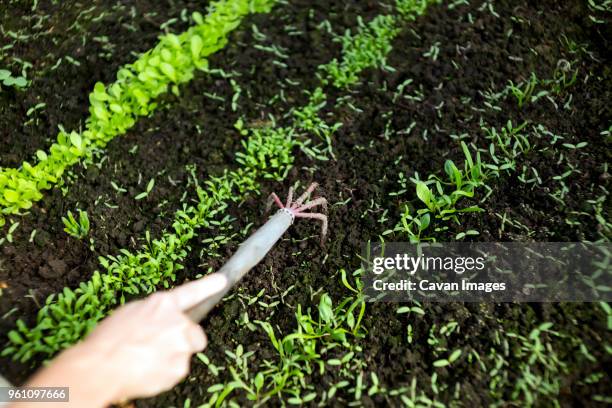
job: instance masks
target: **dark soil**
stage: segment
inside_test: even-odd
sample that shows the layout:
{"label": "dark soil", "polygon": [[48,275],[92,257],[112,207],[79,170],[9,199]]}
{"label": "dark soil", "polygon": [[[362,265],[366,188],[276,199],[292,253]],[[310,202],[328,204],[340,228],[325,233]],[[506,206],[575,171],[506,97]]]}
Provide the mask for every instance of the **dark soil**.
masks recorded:
{"label": "dark soil", "polygon": [[[96,82],[111,83],[116,77],[116,73],[121,66],[134,61],[137,55],[153,47],[163,32],[159,27],[172,20],[176,20],[165,29],[169,31],[183,31],[190,23],[181,15],[182,10],[193,11],[204,10],[208,2],[180,1],[128,1],[112,4],[103,1],[73,2],[39,1],[35,10],[31,10],[33,5],[31,1],[12,1],[5,7],[0,4],[0,20],[5,33],[0,39],[0,47],[12,45],[4,54],[0,53],[0,65],[16,74],[21,73],[21,65],[16,59],[33,64],[27,75],[32,84],[23,92],[0,92],[0,113],[3,117],[0,132],[3,142],[0,146],[0,165],[6,167],[19,166],[24,159],[30,159],[38,149],[46,149],[56,138],[60,125],[67,129],[78,129],[83,126],[89,110],[88,96]],[[44,108],[27,115],[27,111],[39,103],[46,103]],[[18,33],[23,39],[15,40],[7,32]]]}
{"label": "dark soil", "polygon": [[[317,180],[330,203],[349,202],[330,207],[330,235],[324,247],[318,245],[318,226],[301,221],[236,290],[253,296],[265,288],[265,296],[275,296],[296,285],[274,310],[273,323],[285,334],[295,329],[295,307],[319,304],[310,294],[320,288],[337,301],[347,294],[336,273],[341,269],[352,271],[359,267],[360,244],[393,227],[400,217],[400,203],[418,204],[411,185],[400,198],[388,195],[399,190],[398,174],[442,174],[445,159],[462,162],[461,148],[451,136],[463,134],[478,147],[487,148],[479,121],[500,129],[506,122],[540,124],[574,144],[585,141],[588,147],[565,155],[579,170],[568,182],[571,189],[562,206],[547,194],[559,187],[552,178],[567,168],[541,153],[545,140],[537,141],[531,153],[520,157],[516,167],[537,168],[544,183],[534,188],[519,181],[516,173],[489,181],[493,193],[482,206],[487,211],[462,217],[462,225],[448,224],[449,230],[438,234],[439,240],[451,240],[460,230],[477,229],[481,241],[562,241],[599,240],[604,233],[587,202],[602,195],[601,185],[609,191],[610,141],[600,134],[610,126],[612,90],[609,58],[610,27],[592,24],[584,1],[558,2],[550,0],[517,5],[509,1],[495,2],[496,17],[480,3],[451,9],[433,5],[425,16],[410,24],[395,41],[388,63],[395,71],[367,70],[351,93],[351,104],[363,111],[359,113],[333,102],[347,93],[329,89],[328,122],[342,121],[344,125],[334,137],[335,161],[313,162],[296,150],[297,162],[285,183],[263,183],[262,195],[229,210],[238,229],[263,220],[263,197],[273,191],[282,194],[291,183]],[[233,78],[243,90],[236,113],[231,108],[233,89],[228,79],[202,73],[177,96],[164,97],[161,108],[150,118],[142,118],[128,134],[113,141],[93,166],[76,168],[67,195],[55,188],[24,218],[14,235],[15,243],[0,247],[0,281],[8,285],[0,297],[0,333],[7,333],[18,316],[30,322],[47,295],[86,280],[97,266],[97,256],[137,247],[146,230],[156,237],[171,221],[189,177],[184,165],[195,163],[200,180],[235,166],[234,153],[240,149],[240,139],[232,124],[242,116],[251,125],[266,122],[270,113],[282,121],[285,113],[305,100],[304,91],[316,86],[315,67],[340,55],[339,44],[317,26],[327,18],[336,33],[355,27],[357,14],[368,20],[383,11],[376,1],[344,2],[313,2],[302,0],[275,9],[271,14],[248,17],[231,38],[227,47],[211,58],[211,67],[241,74]],[[461,385],[460,401],[479,407],[490,403],[488,374],[462,360],[448,370],[433,370],[434,349],[426,343],[430,327],[457,320],[462,330],[451,338],[454,347],[486,355],[495,345],[491,334],[498,331],[527,334],[544,321],[553,322],[555,330],[583,341],[595,358],[594,363],[580,356],[571,342],[551,339],[559,356],[568,366],[558,399],[565,406],[594,406],[592,396],[610,391],[610,358],[601,345],[611,340],[601,308],[594,304],[427,304],[422,319],[396,314],[397,304],[369,304],[364,324],[368,332],[360,357],[388,389],[409,385],[413,377],[429,396],[432,373],[438,372],[438,384],[451,384],[435,397],[445,403],[454,400],[455,383]],[[52,15],[55,36],[36,38],[40,45],[22,44],[7,52],[33,62],[70,54],[83,63],[78,67],[63,62],[55,71],[35,64],[35,72],[43,72],[25,92],[0,92],[0,165],[13,167],[53,140],[59,123],[70,129],[82,124],[87,114],[87,95],[96,81],[110,82],[119,66],[134,59],[131,53],[146,50],[154,44],[162,22],[196,8],[191,2],[134,2],[135,15],[94,2],[95,9],[110,13],[99,22],[85,21],[78,35],[59,29],[87,6],[39,6],[39,11]],[[257,352],[255,363],[275,358],[275,352],[263,330],[253,332],[236,323],[244,309],[239,297],[234,297],[220,305],[204,324],[211,343],[205,354],[221,365],[225,351],[240,345]],[[483,94],[491,88],[499,93],[509,81],[519,82],[535,72],[540,79],[551,78],[560,59],[576,62],[571,66],[579,69],[578,83],[552,98],[560,107],[542,100],[519,109],[512,96],[499,102],[500,112],[486,108]],[[229,378],[215,378],[195,358],[190,379],[157,398],[136,402],[137,406],[181,406],[187,397],[195,403],[206,401],[208,386]],[[95,249],[64,234],[61,217],[77,208],[88,210]],[[221,260],[199,259],[206,233],[194,241],[186,267],[188,278],[220,265]],[[41,362],[28,367],[3,359],[1,373],[20,384]],[[325,375],[307,378],[320,394],[342,378],[337,371],[327,370]],[[408,78],[414,80],[405,93],[423,92],[422,101],[393,100],[393,91]],[[107,36],[115,48],[108,60],[100,57],[100,45],[90,40],[82,47],[80,37]],[[281,46],[290,57],[275,65],[276,56],[252,46],[256,43]],[[48,104],[33,123],[25,125],[27,109],[42,100]],[[155,190],[145,201],[133,201],[151,178],[156,178]],[[25,5],[3,12],[8,24],[19,24],[15,16],[26,15]],[[365,406],[398,405],[398,400],[363,397]],[[266,320],[271,311],[253,306],[249,311],[250,320]],[[585,46],[586,51],[571,53],[562,36]],[[591,385],[581,380],[593,373],[604,372],[604,378]],[[236,235],[221,255],[228,256],[242,239]],[[435,43],[440,50],[436,61],[423,56]],[[407,323],[413,324],[414,340],[410,346],[405,341]],[[339,391],[336,404],[343,407],[353,396]],[[267,39],[258,41],[251,28],[254,23]],[[603,204],[603,218],[609,220],[609,197]],[[45,56],[54,43],[62,44],[51,58]],[[110,181],[129,190],[118,195]],[[188,24],[179,20],[171,29],[179,31]],[[408,239],[400,234],[386,237],[388,241]],[[206,96],[204,92],[225,98],[225,103]],[[561,108],[571,93],[570,109]],[[416,122],[409,135],[401,132]],[[514,224],[502,223],[504,213]],[[32,243],[27,242],[33,230],[37,231]],[[136,27],[137,31],[123,28],[123,23]],[[273,98],[283,90],[284,99]]]}

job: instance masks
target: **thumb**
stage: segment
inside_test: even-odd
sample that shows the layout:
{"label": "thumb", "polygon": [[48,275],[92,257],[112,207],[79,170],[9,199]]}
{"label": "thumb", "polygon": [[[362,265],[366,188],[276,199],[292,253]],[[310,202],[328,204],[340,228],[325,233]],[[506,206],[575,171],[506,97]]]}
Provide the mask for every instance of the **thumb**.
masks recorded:
{"label": "thumb", "polygon": [[213,295],[222,291],[226,286],[228,282],[227,278],[223,274],[215,273],[188,283],[186,283],[177,287],[168,292],[172,297],[181,310],[187,310],[201,302],[203,300]]}

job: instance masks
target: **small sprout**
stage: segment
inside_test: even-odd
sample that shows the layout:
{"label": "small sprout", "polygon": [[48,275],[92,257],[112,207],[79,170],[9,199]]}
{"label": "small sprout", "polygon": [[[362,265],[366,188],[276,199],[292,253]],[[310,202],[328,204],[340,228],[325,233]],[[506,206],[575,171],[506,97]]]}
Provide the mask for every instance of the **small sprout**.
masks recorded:
{"label": "small sprout", "polygon": [[462,350],[460,349],[456,349],[458,350],[453,351],[449,357],[448,360],[451,364],[457,360],[461,355],[462,354]]}
{"label": "small sprout", "polygon": [[119,193],[124,193],[128,191],[124,188],[119,186],[113,181],[110,182],[110,183],[114,190],[118,192]]}
{"label": "small sprout", "polygon": [[149,195],[153,189],[155,184],[155,179],[151,179],[148,184],[145,192],[143,192],[139,194],[135,197],[135,200],[140,200],[145,198],[149,196]]}
{"label": "small sprout", "polygon": [[467,231],[458,233],[455,238],[458,241],[463,239],[466,237],[471,236],[475,236],[479,235],[479,232],[475,230],[469,230]]}
{"label": "small sprout", "polygon": [[0,83],[6,87],[25,88],[28,84],[27,80],[24,76],[13,77],[10,71],[4,69],[0,69]]}
{"label": "small sprout", "polygon": [[13,241],[13,234],[17,228],[20,224],[19,222],[15,222],[17,223],[12,223],[6,235],[6,241],[10,243],[14,242]]}
{"label": "small sprout", "polygon": [[32,115],[37,111],[43,109],[45,106],[46,108],[46,103],[39,103],[34,106],[28,109],[27,113],[26,111],[26,116],[30,116]]}
{"label": "small sprout", "polygon": [[525,81],[525,83],[516,85],[510,80],[507,89],[511,91],[514,96],[517,100],[518,106],[520,110],[528,103],[533,102],[533,93],[539,81],[534,72],[532,74],[529,80]]}
{"label": "small sprout", "polygon": [[412,344],[413,340],[413,328],[411,324],[410,323],[407,327],[406,333],[407,339],[408,344]]}
{"label": "small sprout", "polygon": [[399,314],[403,314],[414,313],[422,316],[426,314],[425,313],[423,309],[417,306],[409,307],[410,306],[405,306],[397,309],[396,313]]}
{"label": "small sprout", "polygon": [[87,212],[79,209],[78,211],[79,215],[79,220],[77,221],[70,210],[69,212],[68,210],[67,217],[62,217],[62,220],[65,226],[64,231],[68,233],[71,236],[79,240],[85,238],[89,234],[90,228],[90,223]]}

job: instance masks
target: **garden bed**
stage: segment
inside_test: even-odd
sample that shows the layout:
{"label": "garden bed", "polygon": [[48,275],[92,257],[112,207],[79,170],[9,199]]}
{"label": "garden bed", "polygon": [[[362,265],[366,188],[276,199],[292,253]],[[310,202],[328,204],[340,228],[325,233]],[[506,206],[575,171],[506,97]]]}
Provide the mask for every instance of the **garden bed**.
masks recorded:
{"label": "garden bed", "polygon": [[[345,341],[320,340],[316,345],[318,357],[296,354],[296,366],[304,377],[290,377],[279,392],[268,393],[288,369],[261,322],[269,323],[278,339],[297,330],[296,309],[321,324],[318,308],[325,293],[335,306],[356,295],[341,280],[344,270],[352,287],[357,285],[361,244],[367,240],[408,241],[415,231],[402,225],[406,208],[422,208],[410,177],[444,176],[445,161],[450,159],[462,169],[466,159],[462,141],[488,164],[492,133],[526,136],[530,148],[504,157],[510,167],[488,174],[485,185],[457,204],[459,209],[477,205],[484,211],[459,215],[461,223],[438,220],[424,233],[440,241],[608,241],[610,237],[610,131],[612,80],[606,51],[610,46],[609,15],[582,2],[453,2],[429,5],[423,15],[400,21],[383,64],[367,64],[347,87],[323,81],[319,66],[348,57],[338,35],[361,32],[379,15],[398,15],[392,2],[297,1],[276,5],[269,13],[249,14],[230,35],[226,46],[209,57],[210,72],[200,72],[176,94],[163,94],[156,111],[94,153],[91,163],[72,166],[62,187],[48,190],[25,216],[9,216],[5,232],[18,222],[0,248],[0,333],[7,334],[20,318],[31,328],[47,296],[88,281],[100,266],[98,256],[117,255],[121,249],[140,251],[147,231],[154,240],[172,227],[176,211],[197,199],[195,184],[246,167],[235,159],[249,133],[286,127],[298,129],[285,176],[259,169],[258,186],[223,209],[222,214],[193,237],[172,285],[217,269],[249,232],[265,221],[265,199],[271,192],[284,193],[289,186],[317,180],[330,203],[328,242],[319,246],[318,226],[299,222],[204,323],[210,344],[204,356],[194,357],[190,377],[169,392],[152,399],[135,402],[136,406],[199,406],[227,389],[227,398],[242,406],[251,404],[248,390],[231,384],[236,375],[255,388],[257,372],[265,375],[260,398],[273,407],[282,403],[397,405],[413,400],[480,405],[603,405],[610,402],[610,314],[601,304],[422,304],[410,313],[398,313],[398,304],[367,304],[360,327],[348,327],[346,310],[339,310],[339,326],[350,331]],[[59,123],[69,131],[83,126],[88,110],[88,95],[96,82],[111,83],[120,67],[135,60],[135,54],[154,47],[166,21],[176,19],[167,29],[179,33],[190,27],[189,15],[205,5],[179,1],[170,7],[139,2],[116,8],[97,3],[70,7],[42,2],[35,11],[48,34],[23,42],[4,36],[2,45],[15,43],[0,59],[18,71],[16,58],[33,62],[31,84],[22,91],[3,87],[0,96],[0,167],[17,167],[54,141]],[[291,111],[308,104],[316,87],[323,89],[327,102],[317,113],[328,125],[341,124],[328,141],[296,125]],[[21,384],[48,356],[40,353],[23,363],[3,357],[1,374]],[[80,208],[88,213],[92,228],[87,238],[79,241],[65,233],[62,218]],[[3,28],[17,30],[27,10],[19,6],[2,12]],[[528,336],[537,329],[546,352],[532,362]],[[446,368],[433,364],[455,350],[462,350],[459,359]],[[522,91],[534,87],[524,104],[508,87],[510,81]],[[77,14],[89,9],[78,28],[68,29]],[[154,178],[154,186],[146,198],[134,200]],[[240,120],[248,134],[235,129]],[[47,105],[27,114],[39,102]],[[50,69],[61,56],[64,62]],[[80,63],[66,62],[67,55]]]}

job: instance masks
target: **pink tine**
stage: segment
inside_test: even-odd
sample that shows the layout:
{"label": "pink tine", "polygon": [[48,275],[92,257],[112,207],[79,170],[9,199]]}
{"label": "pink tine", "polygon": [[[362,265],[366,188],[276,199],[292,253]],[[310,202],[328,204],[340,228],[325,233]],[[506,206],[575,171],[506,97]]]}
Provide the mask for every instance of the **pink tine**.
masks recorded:
{"label": "pink tine", "polygon": [[321,205],[325,213],[327,210],[327,201],[324,197],[320,197],[311,201],[300,207],[295,211],[298,212],[302,212],[309,209],[319,205]]}
{"label": "pink tine", "polygon": [[278,196],[274,193],[272,193],[271,196],[274,201],[279,208],[281,209],[285,208],[284,207],[281,201]]}
{"label": "pink tine", "polygon": [[321,241],[323,242],[325,238],[327,233],[328,223],[327,217],[323,214],[317,213],[297,213],[296,212],[295,217],[304,218],[309,218],[321,220],[322,224],[321,237]]}
{"label": "pink tine", "polygon": [[314,182],[307,188],[307,189],[297,200],[294,205],[295,208],[301,206],[304,201],[314,190],[318,185],[318,183]]}
{"label": "pink tine", "polygon": [[290,208],[292,203],[293,193],[293,187],[290,187],[288,191],[287,201],[285,206],[286,208]]}

